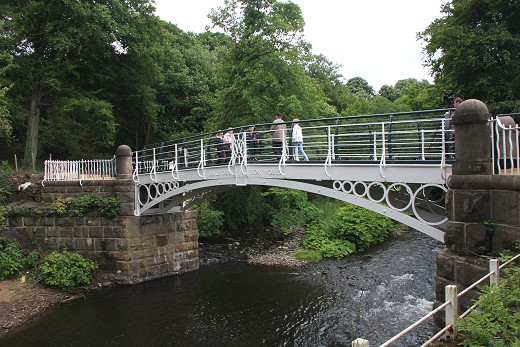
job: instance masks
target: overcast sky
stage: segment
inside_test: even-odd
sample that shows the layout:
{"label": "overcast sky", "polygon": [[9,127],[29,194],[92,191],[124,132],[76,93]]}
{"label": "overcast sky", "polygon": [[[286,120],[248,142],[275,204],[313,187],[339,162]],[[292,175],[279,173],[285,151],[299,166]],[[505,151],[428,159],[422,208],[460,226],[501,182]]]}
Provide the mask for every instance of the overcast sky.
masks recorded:
{"label": "overcast sky", "polygon": [[[393,85],[399,80],[407,78],[427,79],[432,82],[428,69],[422,66],[422,43],[416,40],[416,33],[423,30],[435,19],[441,17],[440,8],[445,0],[292,0],[301,7],[305,23],[305,40],[311,44],[315,54],[322,54],[334,63],[342,65],[341,72],[345,79],[359,76],[365,79],[377,92],[382,85]],[[156,0],[156,13],[161,19],[176,24],[180,29],[197,33],[203,32],[211,23],[207,16],[213,8],[222,7],[225,0]]]}

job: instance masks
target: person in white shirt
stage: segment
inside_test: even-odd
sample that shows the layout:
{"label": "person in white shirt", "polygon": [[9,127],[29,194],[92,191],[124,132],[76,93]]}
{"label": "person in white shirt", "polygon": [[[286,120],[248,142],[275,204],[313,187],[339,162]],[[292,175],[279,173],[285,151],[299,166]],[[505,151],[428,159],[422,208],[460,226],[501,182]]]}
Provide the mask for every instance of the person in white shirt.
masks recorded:
{"label": "person in white shirt", "polygon": [[292,147],[291,145],[293,159],[297,161],[297,159],[298,152],[302,155],[305,161],[309,161],[309,159],[305,152],[303,148],[303,135],[301,126],[299,124],[299,120],[300,119],[297,118],[293,119],[292,138]]}

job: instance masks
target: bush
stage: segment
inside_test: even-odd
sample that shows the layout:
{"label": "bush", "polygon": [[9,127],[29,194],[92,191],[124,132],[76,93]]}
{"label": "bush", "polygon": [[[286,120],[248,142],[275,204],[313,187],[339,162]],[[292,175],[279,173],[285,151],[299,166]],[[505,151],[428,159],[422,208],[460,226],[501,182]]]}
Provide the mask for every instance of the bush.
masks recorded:
{"label": "bush", "polygon": [[286,235],[291,233],[291,226],[298,225],[304,226],[311,221],[317,218],[319,211],[312,203],[308,201],[307,193],[299,190],[279,188],[273,187],[263,194],[267,201],[268,215],[271,221],[271,224],[281,229],[284,234]]}
{"label": "bush", "polygon": [[391,233],[397,230],[398,223],[387,217],[382,216],[379,214],[352,204],[346,204],[337,211],[337,219],[334,232],[342,238],[348,240],[353,243],[358,251],[362,251],[375,244],[384,240]]}
{"label": "bush", "polygon": [[217,210],[211,209],[209,202],[206,201],[196,206],[196,210],[198,211],[198,220],[197,218],[199,233],[201,237],[208,237],[214,235],[219,235],[224,222],[223,217],[224,213]]}
{"label": "bush", "polygon": [[19,245],[15,243],[8,243],[3,237],[0,241],[0,280],[12,278],[20,274],[25,264],[25,259],[23,254],[20,249]]}
{"label": "bush", "polygon": [[93,194],[86,194],[69,200],[67,200],[62,197],[58,197],[53,204],[53,213],[60,215],[70,214],[74,216],[81,216],[91,211],[97,210],[102,215],[112,218],[117,217],[120,204],[120,200],[119,196],[114,196],[104,199],[97,195]]}
{"label": "bush", "polygon": [[479,297],[476,303],[477,307],[476,311],[463,319],[458,320],[458,329],[461,335],[465,338],[459,345],[468,347],[471,346],[491,346],[495,347],[520,346],[520,267],[516,266],[508,271],[509,277],[501,281],[500,286],[492,290],[484,289],[485,293]]}
{"label": "bush", "polygon": [[72,289],[80,285],[86,285],[90,284],[97,266],[93,261],[87,259],[76,253],[72,253],[65,250],[61,252],[54,251],[43,259],[38,269],[39,274],[44,283],[52,286],[56,286],[62,290],[67,291]]}
{"label": "bush", "polygon": [[341,202],[332,202],[326,199],[321,199],[315,203],[323,213],[308,225],[308,232],[303,241],[303,246],[308,249],[314,250],[320,252],[324,258],[340,259],[357,251],[364,250],[372,245],[385,239],[389,234],[397,229],[397,222],[373,212],[354,205]]}
{"label": "bush", "polygon": [[302,243],[305,248],[319,252],[323,258],[332,259],[338,259],[343,258],[356,251],[355,245],[349,241],[338,238],[331,232],[330,224],[323,221],[316,221],[309,226],[308,232]]}

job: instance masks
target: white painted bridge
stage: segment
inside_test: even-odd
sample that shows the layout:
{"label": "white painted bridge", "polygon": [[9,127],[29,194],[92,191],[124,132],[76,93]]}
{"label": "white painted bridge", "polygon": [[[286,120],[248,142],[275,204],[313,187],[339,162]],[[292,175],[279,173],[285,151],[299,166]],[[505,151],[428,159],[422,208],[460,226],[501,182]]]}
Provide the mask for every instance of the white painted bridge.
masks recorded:
{"label": "white painted bridge", "polygon": [[[215,138],[216,132],[149,146],[133,154],[133,178],[137,185],[135,210],[137,215],[165,213],[187,208],[212,195],[240,186],[255,185],[291,188],[334,198],[360,206],[391,218],[438,239],[443,241],[443,229],[447,221],[444,208],[447,178],[451,173],[451,164],[454,158],[453,130],[445,129],[445,109],[416,112],[335,118],[300,121],[304,136],[303,147],[310,160],[306,161],[292,155],[292,122],[288,120],[280,155],[276,155],[273,149],[271,130],[272,123],[255,125],[256,136],[251,136],[249,125],[233,129],[233,146],[227,148]],[[227,151],[227,158],[222,156]]]}
{"label": "white painted bridge", "polygon": [[[287,121],[281,148],[273,148],[271,123],[254,125],[254,135],[249,125],[232,129],[228,137],[234,141],[230,147],[216,137],[217,131],[147,146],[133,153],[133,179],[136,185],[135,215],[160,214],[186,209],[215,194],[241,186],[252,185],[280,187],[296,189],[345,201],[384,215],[442,241],[447,220],[445,210],[446,183],[455,161],[454,131],[446,127],[446,121],[453,109],[305,120],[299,121],[303,132],[303,146],[310,161],[305,161],[292,153],[292,121]],[[519,128],[512,119],[520,114],[494,116],[490,121],[493,173],[518,175],[520,166],[519,147]],[[92,161],[45,161],[45,181],[68,180],[104,179],[115,176],[115,159]]]}

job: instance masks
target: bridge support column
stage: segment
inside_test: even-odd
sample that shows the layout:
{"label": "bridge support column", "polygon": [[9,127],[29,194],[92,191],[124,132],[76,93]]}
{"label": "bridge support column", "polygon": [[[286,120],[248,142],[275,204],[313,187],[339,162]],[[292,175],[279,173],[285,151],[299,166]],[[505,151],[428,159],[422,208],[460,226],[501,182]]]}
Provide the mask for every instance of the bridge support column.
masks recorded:
{"label": "bridge support column", "polygon": [[[463,102],[456,110],[452,120],[455,130],[456,154],[456,162],[453,166],[452,174],[447,181],[449,189],[446,202],[448,222],[444,238],[445,246],[437,255],[436,305],[444,302],[445,285],[456,284],[461,291],[488,273],[487,263],[481,256],[495,255],[506,249],[514,249],[515,244],[520,238],[520,176],[492,175],[491,153],[492,149],[490,138],[491,134],[489,123],[490,114],[485,104],[477,100],[471,99]],[[476,291],[462,298],[459,302],[462,310],[470,306],[470,302],[480,293]],[[443,326],[442,318],[439,314],[437,324]]]}
{"label": "bridge support column", "polygon": [[135,201],[135,184],[132,178],[132,152],[128,146],[122,145],[116,150],[117,177],[98,180],[84,180],[81,185],[76,181],[48,181],[41,189],[42,200],[52,205],[59,198],[72,198],[87,194],[95,194],[104,198],[117,195],[121,202],[117,217],[113,219],[95,214],[87,214],[83,216],[74,216],[50,214],[44,216],[30,213],[8,217],[7,222],[9,229],[37,243],[46,251],[66,249],[77,252],[95,261],[106,276],[102,279],[120,284],[134,284],[157,278],[169,276],[199,269],[198,245],[197,212],[191,211],[138,217],[134,215]]}

